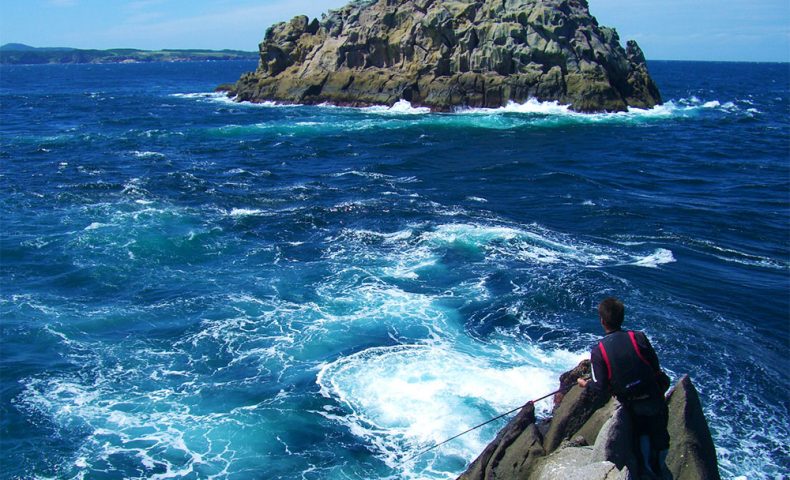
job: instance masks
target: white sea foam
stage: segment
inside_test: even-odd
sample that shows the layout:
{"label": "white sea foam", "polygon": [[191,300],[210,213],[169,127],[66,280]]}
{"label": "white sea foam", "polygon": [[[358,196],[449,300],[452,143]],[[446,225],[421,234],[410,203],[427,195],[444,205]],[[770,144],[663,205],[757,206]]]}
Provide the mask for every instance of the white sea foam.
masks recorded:
{"label": "white sea foam", "polygon": [[138,158],[149,158],[164,157],[165,155],[159,152],[151,151],[136,151],[136,150],[131,152],[133,156],[137,157]]}
{"label": "white sea foam", "polygon": [[[661,121],[676,118],[692,118],[699,115],[710,115],[712,111],[727,115],[738,114],[753,117],[754,113],[742,110],[732,102],[722,102],[718,100],[701,101],[697,96],[670,101],[649,109],[631,108],[623,112],[599,113],[582,113],[573,111],[569,105],[562,105],[555,101],[546,102],[530,99],[523,103],[511,102],[501,108],[462,108],[453,113],[431,113],[429,108],[412,106],[408,101],[402,100],[392,106],[354,107],[318,106],[341,112],[337,118],[328,118],[321,121],[310,120],[270,122],[241,125],[230,125],[208,129],[210,131],[233,135],[253,134],[262,130],[273,131],[285,136],[294,136],[320,132],[378,130],[409,128],[415,124],[507,130],[524,127],[554,127],[567,124],[611,124]],[[268,101],[260,103],[238,102],[220,93],[175,94],[179,97],[201,101],[269,108],[317,108],[314,106],[286,104]],[[366,118],[355,118],[348,113],[364,113]],[[148,132],[150,136],[164,134],[160,132]]]}
{"label": "white sea foam", "polygon": [[[452,436],[497,413],[509,410],[553,390],[556,384],[556,375],[579,360],[579,356],[565,352],[542,352],[530,347],[517,353],[517,358],[498,358],[494,352],[472,355],[445,345],[401,345],[390,347],[374,347],[322,366],[316,380],[323,396],[336,400],[345,413],[324,415],[343,424],[354,434],[362,438],[392,467],[409,476],[414,465],[402,461],[404,457]],[[465,458],[474,458],[501,425],[495,426],[473,432],[442,448],[432,455],[459,455]],[[545,413],[550,408],[547,404],[538,404],[538,411]]]}
{"label": "white sea foam", "polygon": [[369,172],[354,170],[348,170],[350,171],[345,171],[331,174],[332,177],[342,177],[351,175],[356,176],[365,177],[375,179],[381,179],[394,178],[384,174],[373,172]]}
{"label": "white sea foam", "polygon": [[676,262],[676,261],[671,250],[660,248],[651,254],[637,259],[633,263],[633,265],[651,268],[656,268],[661,265]]}
{"label": "white sea foam", "polygon": [[142,186],[144,184],[144,180],[140,178],[132,178],[124,184],[122,192],[124,195],[137,196],[145,196],[150,193]]}
{"label": "white sea foam", "polygon": [[197,99],[214,101],[224,103],[233,102],[233,99],[229,97],[226,93],[222,92],[198,92],[196,93],[177,93],[171,94],[172,97],[190,99]]}
{"label": "white sea foam", "polygon": [[[693,96],[687,99],[671,100],[648,109],[630,107],[624,112],[598,113],[582,113],[573,111],[569,105],[562,105],[556,101],[542,102],[533,98],[522,104],[510,102],[505,107],[495,108],[462,108],[457,110],[456,114],[484,116],[508,114],[523,114],[542,117],[544,121],[547,120],[563,118],[569,120],[581,122],[603,123],[671,118],[678,116],[682,117],[690,115],[701,109],[713,109],[730,113],[738,111],[738,107],[732,102],[727,102],[723,104],[717,100],[704,102]],[[541,121],[533,121],[532,124],[541,124]]]}
{"label": "white sea foam", "polygon": [[735,249],[722,247],[710,241],[698,241],[694,243],[701,244],[704,248],[713,250],[712,255],[716,258],[728,262],[757,267],[777,269],[785,269],[790,266],[790,262],[774,259],[764,256],[756,255],[740,251]]}
{"label": "white sea foam", "polygon": [[239,106],[265,108],[280,108],[297,107],[302,105],[270,101],[257,102],[239,101],[236,97],[232,97],[223,92],[200,92],[198,93],[181,93],[171,94],[172,97],[197,100],[206,102],[210,102],[234,106]]}
{"label": "white sea foam", "polygon": [[561,262],[597,263],[601,258],[609,258],[597,247],[582,244],[535,226],[531,228],[477,224],[446,224],[437,226],[433,231],[425,232],[421,238],[429,245],[440,247],[456,245],[481,250],[493,259],[518,260],[547,264]]}
{"label": "white sea foam", "polygon": [[[500,264],[506,268],[528,269],[539,268],[550,285],[555,275],[564,278],[581,269],[624,266],[629,265],[647,268],[655,268],[677,261],[670,249],[658,248],[649,253],[644,253],[643,243],[621,243],[622,247],[589,243],[534,225],[523,226],[476,223],[451,223],[432,226],[417,226],[392,233],[347,229],[339,236],[328,238],[327,257],[342,265],[350,264],[362,266],[368,274],[384,279],[419,280],[441,274],[448,266],[444,260],[448,252],[454,251],[461,255],[472,255],[473,263]],[[448,288],[448,292],[463,298],[488,298],[490,294],[486,285],[485,275]],[[383,299],[394,293],[382,288],[376,293]],[[432,305],[431,301],[422,302],[411,299],[417,305]],[[348,298],[349,305],[360,301],[358,297]],[[447,313],[439,313],[436,318],[448,319]],[[414,317],[414,321],[405,324],[419,324],[419,317]],[[339,287],[332,292],[344,292]],[[337,293],[342,298],[348,294]]]}
{"label": "white sea foam", "polygon": [[[543,121],[561,118],[582,122],[606,123],[611,122],[668,118],[693,114],[697,110],[718,110],[732,113],[740,110],[734,102],[722,102],[718,100],[701,101],[697,96],[675,100],[671,100],[649,109],[629,107],[626,112],[598,113],[581,113],[572,110],[570,105],[561,104],[557,101],[542,101],[532,98],[523,103],[509,102],[505,106],[497,108],[478,108],[458,107],[453,115],[432,113],[429,107],[415,107],[408,101],[401,99],[392,106],[350,107],[340,107],[327,102],[316,106],[323,108],[338,109],[391,116],[414,115],[423,118],[450,118],[454,116],[498,116],[504,114],[516,114],[541,117]],[[271,101],[257,102],[240,102],[222,92],[207,92],[205,93],[193,93],[173,94],[174,97],[236,105],[241,105],[268,108],[308,108],[312,106]],[[375,123],[370,125],[357,121],[342,125],[344,129],[382,128],[381,124]],[[534,119],[529,123],[537,123]]]}
{"label": "white sea foam", "polygon": [[492,108],[473,108],[463,107],[455,110],[456,114],[468,115],[512,113],[529,114],[558,115],[570,115],[574,114],[569,105],[563,105],[556,101],[549,101],[543,102],[533,98],[529,98],[525,103],[519,103],[511,101],[504,107]]}
{"label": "white sea foam", "polygon": [[109,226],[109,224],[102,223],[98,222],[93,222],[84,229],[84,230],[88,231],[91,230],[95,230],[104,227]]}
{"label": "white sea foam", "polygon": [[444,225],[440,225],[431,232],[424,233],[423,238],[429,242],[445,244],[464,244],[477,247],[485,245],[495,241],[507,241],[517,238],[522,232],[516,228],[499,226],[490,226],[474,224],[448,224]]}
{"label": "white sea foam", "polygon": [[367,113],[394,115],[423,115],[431,113],[431,109],[426,107],[413,107],[411,103],[402,99],[391,106],[374,106],[361,108],[361,110]]}
{"label": "white sea foam", "polygon": [[233,208],[228,214],[229,216],[234,217],[238,217],[253,216],[262,215],[266,213],[265,211],[259,209],[237,208]]}
{"label": "white sea foam", "polygon": [[381,232],[363,229],[344,229],[336,236],[330,237],[326,240],[329,242],[348,241],[359,241],[366,242],[372,239],[380,239],[385,242],[396,242],[406,240],[412,237],[413,233],[412,229],[406,229],[388,233]]}
{"label": "white sea foam", "polygon": [[280,108],[297,107],[302,105],[290,103],[286,103],[271,101],[267,101],[259,102],[255,103],[246,101],[238,102],[238,100],[234,98],[233,101],[243,105],[250,106],[266,108]]}
{"label": "white sea foam", "polygon": [[[91,344],[90,349],[59,332],[52,332],[64,340],[64,348],[58,351],[80,364],[80,374],[24,379],[24,390],[15,400],[16,406],[35,418],[44,419],[64,436],[79,431],[74,437],[76,444],[73,460],[60,466],[62,476],[75,479],[100,462],[106,468],[137,472],[146,478],[178,478],[189,475],[201,464],[201,475],[211,479],[215,475],[222,477],[235,456],[246,449],[245,445],[258,435],[258,428],[251,430],[245,426],[265,421],[256,410],[243,405],[229,412],[212,408],[210,401],[195,409],[203,401],[201,391],[205,379],[200,380],[200,356],[186,371],[170,368],[170,361],[184,366],[183,350],[154,350],[133,345],[134,341],[102,346]],[[114,358],[123,359],[123,364],[109,363],[104,362]]]}
{"label": "white sea foam", "polygon": [[395,260],[394,265],[385,267],[382,270],[385,276],[396,278],[409,279],[418,279],[420,270],[428,269],[437,265],[438,259],[434,254],[427,249],[415,249],[409,251],[409,255],[405,255],[400,258]]}
{"label": "white sea foam", "polygon": [[333,177],[356,176],[385,181],[392,183],[402,184],[409,183],[416,183],[420,181],[415,176],[399,177],[373,172],[354,170],[346,170],[348,171],[339,172],[329,175]]}
{"label": "white sea foam", "polygon": [[201,93],[177,93],[171,94],[172,97],[181,98],[210,98],[219,96],[221,94],[214,92],[203,92]]}
{"label": "white sea foam", "polygon": [[316,292],[321,299],[321,308],[316,310],[316,321],[306,328],[312,332],[305,335],[311,338],[306,342],[310,344],[317,340],[314,335],[318,332],[321,338],[331,337],[334,342],[348,335],[360,336],[366,331],[374,332],[389,329],[417,332],[435,339],[439,336],[455,337],[461,333],[451,320],[455,318],[455,312],[436,303],[437,296],[407,291],[387,283],[369,272],[358,267],[344,268],[317,288]]}

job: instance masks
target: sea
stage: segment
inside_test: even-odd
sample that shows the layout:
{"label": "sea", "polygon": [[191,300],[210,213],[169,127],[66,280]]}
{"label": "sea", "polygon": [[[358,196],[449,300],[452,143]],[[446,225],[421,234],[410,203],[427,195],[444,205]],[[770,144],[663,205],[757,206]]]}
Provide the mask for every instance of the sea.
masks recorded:
{"label": "sea", "polygon": [[[499,108],[433,113],[406,103],[372,108],[236,103],[213,89],[257,67],[254,62],[1,66],[0,76],[0,477],[12,479],[454,479],[508,421],[500,419],[417,457],[409,458],[456,434],[558,388],[558,376],[583,360],[602,333],[595,308],[604,297],[617,296],[626,304],[626,327],[646,332],[673,381],[688,373],[697,389],[713,435],[723,479],[790,479],[790,388],[790,65],[653,61],[648,65],[666,103],[649,110],[580,115],[559,104],[534,101]],[[550,414],[550,400],[537,403],[538,417]]]}

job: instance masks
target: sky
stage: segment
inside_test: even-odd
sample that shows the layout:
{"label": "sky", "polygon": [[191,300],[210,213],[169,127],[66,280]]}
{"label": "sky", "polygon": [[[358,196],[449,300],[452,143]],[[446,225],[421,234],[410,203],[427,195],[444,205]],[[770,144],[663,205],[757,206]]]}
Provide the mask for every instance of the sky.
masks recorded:
{"label": "sky", "polygon": [[[39,47],[173,49],[184,48],[229,49],[255,51],[268,26],[300,14],[315,17],[329,9],[343,6],[348,0],[21,0],[0,0],[0,43],[22,43]],[[589,0],[591,12],[602,25],[616,28],[622,41],[636,39],[648,59],[659,60],[766,61],[790,62],[790,0]]]}

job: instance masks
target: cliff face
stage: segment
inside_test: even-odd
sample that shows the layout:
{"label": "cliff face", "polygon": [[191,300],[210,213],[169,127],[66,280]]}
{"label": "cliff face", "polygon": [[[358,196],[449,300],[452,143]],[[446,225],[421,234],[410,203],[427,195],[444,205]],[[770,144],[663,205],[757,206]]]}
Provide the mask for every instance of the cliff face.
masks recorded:
{"label": "cliff face", "polygon": [[[614,398],[602,405],[602,399],[591,398],[575,384],[577,378],[589,370],[589,360],[561,378],[561,387],[570,388],[565,396],[557,398],[552,418],[541,424],[536,424],[533,407],[529,405],[504,427],[497,436],[459,478],[459,480],[624,480],[637,479],[638,461],[634,450],[631,418]],[[696,390],[688,376],[684,376],[668,395],[670,448],[667,464],[674,480],[720,479],[714,444]]]}
{"label": "cliff face", "polygon": [[257,71],[243,75],[231,90],[240,100],[253,101],[276,100],[303,103],[329,102],[352,105],[393,104],[401,99],[437,110],[449,110],[456,106],[501,107],[509,101],[522,102],[532,98],[569,104],[577,111],[623,111],[629,106],[648,108],[661,103],[661,97],[647,70],[643,53],[635,42],[629,41],[624,50],[614,29],[600,26],[590,14],[586,0],[357,0],[342,8],[325,14],[320,21],[301,16],[269,28],[260,47],[260,61]]}

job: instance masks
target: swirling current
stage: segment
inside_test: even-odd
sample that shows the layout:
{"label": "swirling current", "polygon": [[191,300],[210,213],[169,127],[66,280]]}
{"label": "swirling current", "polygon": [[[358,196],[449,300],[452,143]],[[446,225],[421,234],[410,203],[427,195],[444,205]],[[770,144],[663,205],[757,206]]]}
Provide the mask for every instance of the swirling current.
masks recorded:
{"label": "swirling current", "polygon": [[477,423],[555,389],[558,375],[580,361],[600,333],[594,308],[605,295],[624,299],[629,327],[646,331],[674,380],[688,372],[697,386],[714,435],[724,478],[787,478],[790,468],[787,371],[790,342],[790,156],[790,71],[782,64],[653,62],[649,65],[667,103],[661,107],[618,114],[580,115],[560,105],[532,101],[499,109],[433,114],[402,102],[392,108],[238,104],[210,91],[256,65],[244,61],[176,64],[0,66],[0,273],[2,352],[0,474],[3,478],[444,479],[457,477],[504,423],[493,423],[410,462],[404,459]]}

